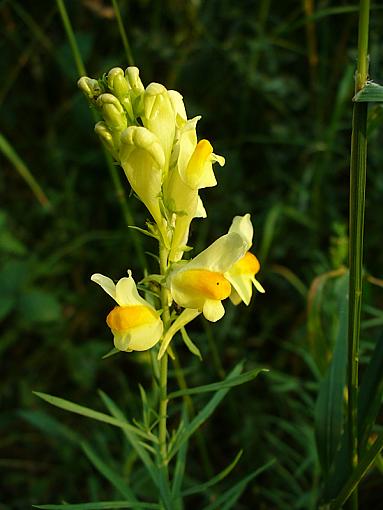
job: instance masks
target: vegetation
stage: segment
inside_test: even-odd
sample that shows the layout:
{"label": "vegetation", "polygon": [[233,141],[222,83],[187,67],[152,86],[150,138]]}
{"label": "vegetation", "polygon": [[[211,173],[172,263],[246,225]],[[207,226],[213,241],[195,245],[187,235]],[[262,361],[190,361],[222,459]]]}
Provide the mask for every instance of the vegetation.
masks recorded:
{"label": "vegetation", "polygon": [[[250,307],[227,305],[225,317],[215,325],[196,318],[188,333],[203,355],[203,362],[191,354],[178,337],[174,341],[186,384],[191,388],[223,380],[243,360],[248,372],[267,367],[270,371],[230,391],[188,446],[185,492],[221,473],[216,483],[188,496],[185,508],[312,509],[336,499],[331,508],[340,508],[360,478],[359,508],[379,508],[383,463],[379,452],[383,444],[379,413],[383,386],[382,235],[383,154],[380,148],[383,114],[380,88],[364,89],[359,98],[367,115],[368,155],[360,348],[358,411],[359,460],[351,473],[345,390],[347,380],[348,230],[350,146],[355,72],[357,61],[359,5],[345,1],[301,2],[268,0],[232,2],[227,0],[198,2],[98,0],[44,2],[0,1],[2,23],[0,104],[1,111],[0,300],[2,375],[1,395],[1,510],[25,509],[38,504],[125,500],[131,487],[142,500],[157,501],[156,487],[147,481],[144,468],[119,428],[44,405],[31,391],[55,395],[106,414],[115,404],[131,419],[141,419],[142,403],[138,384],[150,395],[153,386],[149,351],[104,357],[113,346],[104,320],[111,307],[89,278],[100,270],[117,281],[127,270],[156,272],[156,241],[126,228],[133,223],[142,227],[149,214],[132,193],[121,169],[107,159],[93,131],[94,115],[75,85],[79,75],[99,76],[115,66],[138,65],[144,84],[155,81],[181,92],[190,118],[200,113],[199,138],[214,139],[214,151],[225,156],[226,166],[215,169],[219,186],[201,192],[210,221],[194,220],[191,231],[196,254],[228,230],[233,215],[251,213],[254,226],[254,249],[262,264],[260,279],[267,293],[254,295]],[[369,77],[383,83],[381,56],[383,12],[378,4],[371,6],[369,49]],[[179,390],[180,368],[169,364],[169,392]],[[175,398],[167,418],[172,426],[177,423],[183,400]],[[191,416],[201,410],[210,397],[204,393],[193,396]]]}

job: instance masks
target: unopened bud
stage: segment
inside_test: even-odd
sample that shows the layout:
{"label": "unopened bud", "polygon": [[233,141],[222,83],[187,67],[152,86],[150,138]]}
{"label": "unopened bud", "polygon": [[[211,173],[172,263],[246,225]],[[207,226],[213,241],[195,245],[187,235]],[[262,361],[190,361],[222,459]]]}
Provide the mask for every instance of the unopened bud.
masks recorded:
{"label": "unopened bud", "polygon": [[101,89],[99,84],[97,80],[89,78],[90,77],[83,76],[78,80],[77,84],[79,88],[88,98],[92,100],[97,98],[101,93]]}
{"label": "unopened bud", "polygon": [[137,67],[131,66],[127,68],[125,72],[125,76],[131,88],[134,92],[135,97],[139,94],[144,92],[144,87],[141,80],[139,76],[139,70]]}
{"label": "unopened bud", "polygon": [[121,68],[114,68],[109,71],[107,79],[109,88],[118,99],[125,109],[129,117],[133,122],[134,116],[131,101],[131,88]]}
{"label": "unopened bud", "polygon": [[116,160],[118,160],[118,148],[116,148],[114,143],[112,134],[105,123],[105,122],[101,121],[96,124],[94,129],[96,134],[97,134],[105,148],[111,153]]}
{"label": "unopened bud", "polygon": [[112,132],[120,132],[127,127],[127,122],[125,113],[123,108],[121,104],[117,98],[113,94],[105,93],[99,96],[97,100],[97,105],[100,109],[107,125]]}

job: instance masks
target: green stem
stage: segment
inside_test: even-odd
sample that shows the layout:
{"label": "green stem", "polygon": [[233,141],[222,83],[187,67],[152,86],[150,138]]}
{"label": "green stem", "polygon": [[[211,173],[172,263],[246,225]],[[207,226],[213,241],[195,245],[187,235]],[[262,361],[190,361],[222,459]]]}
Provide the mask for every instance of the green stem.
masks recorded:
{"label": "green stem", "polygon": [[[164,476],[168,479],[167,443],[167,407],[168,403],[167,392],[168,362],[168,355],[166,351],[161,359],[160,364],[159,401],[159,425],[158,429],[159,449],[161,460],[160,470],[163,470]],[[165,286],[162,286],[161,293],[162,318],[164,325],[164,332],[166,332],[170,325],[170,312],[168,302],[168,291]],[[160,247],[160,270],[162,275],[165,275],[168,268],[168,256],[169,252],[163,243]]]}
{"label": "green stem", "polygon": [[77,43],[71,24],[64,2],[64,0],[56,0],[56,1],[66,33],[68,39],[78,72],[81,77],[86,75],[85,67]]}
{"label": "green stem", "polygon": [[12,163],[14,167],[30,188],[38,201],[44,208],[49,209],[51,208],[51,204],[41,187],[28,168],[24,162],[19,156],[14,149],[1,133],[0,136],[0,150],[7,159]]}
{"label": "green stem", "polygon": [[[350,173],[349,246],[349,263],[350,269],[349,292],[348,356],[348,427],[350,472],[358,466],[358,415],[357,411],[358,391],[359,342],[362,295],[364,218],[365,206],[367,139],[366,135],[367,123],[367,103],[355,103],[353,110]],[[356,91],[362,89],[367,79],[368,59],[369,4],[369,0],[361,0],[359,14],[358,63],[356,77]],[[358,489],[357,484],[350,500],[350,507],[354,510],[358,509]]]}
{"label": "green stem", "polygon": [[[133,216],[128,205],[125,191],[121,183],[121,180],[118,171],[111,158],[108,152],[103,147],[103,152],[105,157],[109,174],[115,189],[115,193],[125,221],[127,225],[135,226]],[[65,6],[64,0],[56,0],[57,5],[60,13],[66,34],[71,47],[71,49],[77,70],[80,76],[86,76],[86,71],[85,66],[80,53],[72,26]],[[131,235],[137,256],[141,267],[145,269],[146,267],[146,260],[140,237],[138,235],[133,229]],[[94,117],[95,121],[99,120],[95,111],[92,108],[92,113]]]}
{"label": "green stem", "polygon": [[129,66],[134,66],[134,61],[132,53],[126,32],[123,23],[121,14],[117,0],[112,0],[113,6],[115,13],[120,33],[121,37],[124,47],[127,59]]}

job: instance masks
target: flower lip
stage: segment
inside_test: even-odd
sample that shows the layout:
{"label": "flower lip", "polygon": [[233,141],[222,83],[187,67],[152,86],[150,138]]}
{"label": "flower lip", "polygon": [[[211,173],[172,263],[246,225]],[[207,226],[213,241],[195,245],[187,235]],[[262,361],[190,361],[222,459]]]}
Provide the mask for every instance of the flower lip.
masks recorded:
{"label": "flower lip", "polygon": [[127,332],[135,328],[152,323],[158,320],[158,316],[154,310],[148,306],[142,305],[132,305],[130,306],[116,306],[108,315],[106,321],[112,331],[121,333],[123,332]]}
{"label": "flower lip", "polygon": [[207,299],[218,300],[222,300],[228,297],[231,292],[231,286],[229,282],[221,273],[203,269],[192,269],[190,270],[181,271],[176,277],[176,284],[181,286],[186,293],[195,294],[202,296]]}
{"label": "flower lip", "polygon": [[259,261],[255,255],[248,251],[240,260],[235,263],[231,271],[237,273],[250,275],[254,275],[258,273],[260,269],[260,265]]}

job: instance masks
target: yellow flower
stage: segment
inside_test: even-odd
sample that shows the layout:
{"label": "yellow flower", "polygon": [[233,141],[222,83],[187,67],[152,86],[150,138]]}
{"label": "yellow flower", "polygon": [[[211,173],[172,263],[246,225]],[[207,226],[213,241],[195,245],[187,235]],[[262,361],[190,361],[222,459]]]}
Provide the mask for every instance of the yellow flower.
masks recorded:
{"label": "yellow flower", "polygon": [[157,137],[162,147],[165,158],[164,170],[164,174],[167,174],[171,153],[174,141],[176,116],[171,99],[167,90],[163,85],[156,83],[151,83],[147,87],[143,96],[143,101],[144,109],[142,117],[143,125]]}
{"label": "yellow flower", "polygon": [[[225,274],[225,276],[232,286],[232,291],[230,295],[230,299],[234,304],[238,304],[242,301],[249,306],[252,294],[252,284],[261,293],[265,292],[261,284],[255,279],[255,275],[260,271],[260,264],[255,255],[247,251],[244,256],[237,261]],[[237,233],[245,239],[249,248],[251,248],[253,236],[253,228],[250,219],[250,215],[246,213],[243,217],[239,216],[235,217],[231,226],[229,232]]]}
{"label": "yellow flower", "polygon": [[176,133],[177,142],[174,147],[170,174],[165,186],[165,201],[175,214],[173,239],[170,254],[170,260],[174,262],[181,259],[188,237],[191,221],[196,217],[206,217],[206,212],[198,193],[200,189],[215,186],[217,182],[213,171],[212,164],[217,161],[222,166],[225,162],[224,158],[213,154],[213,148],[208,140],[200,140],[197,144],[196,124],[200,117],[186,121],[186,113],[181,96],[174,91],[170,91],[173,105],[177,114],[177,123],[178,129]]}
{"label": "yellow flower", "polygon": [[128,276],[119,280],[116,284],[109,278],[100,274],[93,274],[91,280],[98,284],[117,302],[117,306],[108,314],[106,321],[114,336],[114,344],[117,349],[123,351],[142,351],[152,348],[160,339],[163,332],[163,324],[156,310],[144,299],[139,295],[130,271],[128,271]]}
{"label": "yellow flower", "polygon": [[160,228],[163,221],[159,203],[162,187],[163,172],[165,163],[165,157],[162,146],[156,135],[144,127],[130,126],[122,133],[121,137],[120,156],[121,164],[132,188],[145,205]]}
{"label": "yellow flower", "polygon": [[172,297],[179,306],[199,310],[210,321],[215,322],[221,318],[225,312],[222,301],[231,295],[231,284],[224,274],[246,253],[248,245],[238,232],[230,232],[218,239],[210,246],[189,262],[176,264],[169,276],[169,285]]}

